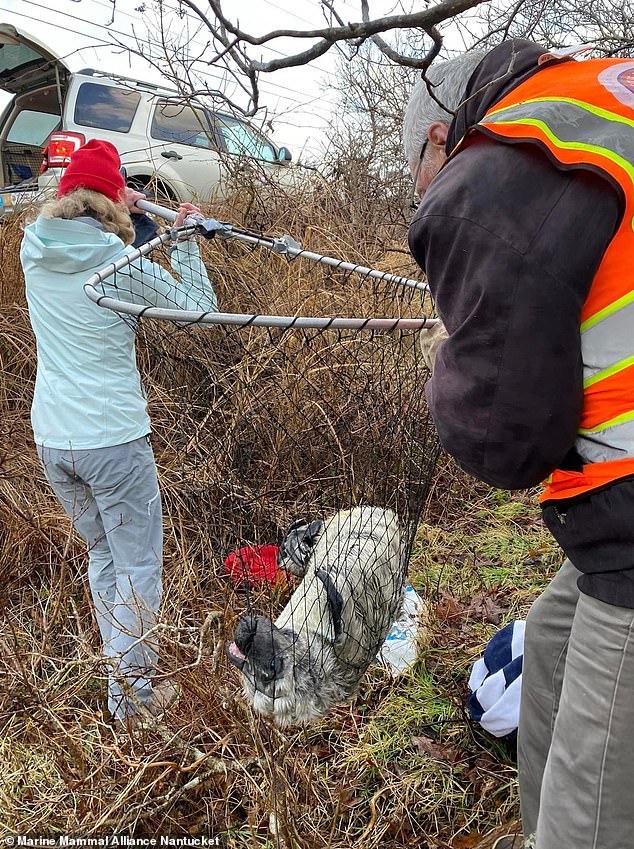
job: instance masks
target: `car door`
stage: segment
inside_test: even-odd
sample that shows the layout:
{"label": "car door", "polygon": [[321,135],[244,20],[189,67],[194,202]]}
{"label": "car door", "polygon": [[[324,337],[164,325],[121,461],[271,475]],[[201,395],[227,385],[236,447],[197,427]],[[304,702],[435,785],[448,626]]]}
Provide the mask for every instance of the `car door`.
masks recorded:
{"label": "car door", "polygon": [[62,102],[62,92],[69,70],[62,55],[58,55],[53,48],[45,45],[33,35],[10,24],[0,22],[0,88],[13,94],[18,94],[53,84],[59,87],[60,109]]}
{"label": "car door", "polygon": [[[5,107],[0,118],[0,186],[8,186],[36,180],[42,161],[42,149],[50,132],[60,124],[69,71],[63,59],[31,34],[10,24],[2,23],[0,27],[0,88],[14,97]],[[7,205],[0,203],[3,208]]]}
{"label": "car door", "polygon": [[218,199],[224,195],[220,162],[219,149],[221,143],[216,120],[212,113],[203,107],[192,105],[174,98],[159,97],[151,110],[148,134],[150,139],[152,164],[157,178],[175,186],[181,199],[189,199],[195,202]]}

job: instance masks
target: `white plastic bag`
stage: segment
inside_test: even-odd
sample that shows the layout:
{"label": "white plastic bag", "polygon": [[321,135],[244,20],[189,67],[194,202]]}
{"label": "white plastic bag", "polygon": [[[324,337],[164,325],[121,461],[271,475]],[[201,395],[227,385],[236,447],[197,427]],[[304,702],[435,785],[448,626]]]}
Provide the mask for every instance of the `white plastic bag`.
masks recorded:
{"label": "white plastic bag", "polygon": [[417,635],[419,630],[421,617],[425,608],[423,600],[411,586],[406,586],[403,603],[398,619],[394,623],[384,642],[377,659],[395,675],[401,674],[413,665],[418,655]]}

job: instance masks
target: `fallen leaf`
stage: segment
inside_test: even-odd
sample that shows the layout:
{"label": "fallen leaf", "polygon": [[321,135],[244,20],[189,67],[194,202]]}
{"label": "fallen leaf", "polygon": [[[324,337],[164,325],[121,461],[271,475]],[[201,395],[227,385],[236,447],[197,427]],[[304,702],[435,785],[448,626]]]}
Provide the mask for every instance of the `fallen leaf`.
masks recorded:
{"label": "fallen leaf", "polygon": [[437,760],[448,763],[454,764],[464,757],[464,753],[455,747],[438,743],[430,738],[425,736],[412,737],[412,743],[419,755],[427,755]]}
{"label": "fallen leaf", "polygon": [[469,605],[467,612],[468,618],[486,622],[495,625],[499,624],[502,615],[506,609],[502,607],[489,595],[482,593],[473,597]]}
{"label": "fallen leaf", "polygon": [[499,760],[486,753],[481,753],[475,760],[473,765],[466,774],[465,777],[474,787],[476,792],[479,787],[489,779],[491,773],[496,773],[499,769]]}
{"label": "fallen leaf", "polygon": [[464,607],[456,597],[447,593],[443,593],[442,599],[434,608],[435,615],[438,621],[442,623],[452,619],[456,619],[462,616],[464,612]]}
{"label": "fallen leaf", "polygon": [[478,845],[482,839],[482,834],[479,832],[469,832],[468,834],[457,837],[451,842],[452,849],[472,849]]}

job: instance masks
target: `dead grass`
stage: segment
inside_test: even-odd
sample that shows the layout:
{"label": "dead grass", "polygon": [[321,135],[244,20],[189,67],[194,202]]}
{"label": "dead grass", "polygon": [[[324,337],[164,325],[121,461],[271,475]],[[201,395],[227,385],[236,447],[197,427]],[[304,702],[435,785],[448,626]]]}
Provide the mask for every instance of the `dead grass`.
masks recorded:
{"label": "dead grass", "polygon": [[[28,417],[35,370],[34,342],[28,324],[18,263],[20,232],[16,221],[0,230],[0,428],[0,833],[39,835],[219,835],[228,847],[346,848],[351,847],[470,847],[484,834],[519,816],[511,753],[469,723],[464,708],[468,668],[500,623],[523,615],[556,565],[557,556],[528,496],[515,498],[474,485],[443,460],[414,542],[410,581],[429,600],[429,634],[416,669],[396,681],[373,668],[356,700],[313,729],[283,734],[255,717],[240,699],[239,682],[224,660],[222,647],[246,601],[222,577],[222,557],[240,540],[267,541],[303,509],[314,510],[333,500],[337,479],[341,501],[394,486],[404,469],[380,482],[370,471],[389,449],[397,453],[427,431],[405,433],[394,422],[413,422],[422,411],[420,373],[406,374],[398,362],[413,351],[363,344],[352,338],[246,331],[145,329],[139,358],[149,395],[166,516],[165,591],[161,660],[165,673],[175,673],[184,695],[165,723],[130,737],[115,734],[105,712],[105,674],[85,580],[85,553],[43,480],[32,444]],[[221,301],[228,311],[331,314],[420,314],[423,304],[374,286],[227,243],[204,247]],[[307,247],[412,276],[416,273],[406,254],[394,249],[403,233],[364,229],[352,210],[338,208],[336,195],[324,187],[301,203],[257,202],[224,217],[276,233],[288,231]],[[385,370],[399,379],[398,392],[378,381],[365,400],[366,418],[359,418],[358,397],[343,398],[331,389],[337,376],[346,375],[350,386],[368,385],[369,376]],[[275,426],[266,430],[266,440],[252,440],[253,423],[269,416],[304,446],[300,464]],[[281,605],[283,590],[256,593],[251,602],[267,610]],[[305,400],[306,376],[322,408]],[[394,497],[409,510],[407,486]],[[326,450],[304,450],[309,436]],[[350,445],[361,445],[360,459],[350,459]],[[188,380],[197,393],[182,394]],[[302,480],[301,500],[292,484]]]}

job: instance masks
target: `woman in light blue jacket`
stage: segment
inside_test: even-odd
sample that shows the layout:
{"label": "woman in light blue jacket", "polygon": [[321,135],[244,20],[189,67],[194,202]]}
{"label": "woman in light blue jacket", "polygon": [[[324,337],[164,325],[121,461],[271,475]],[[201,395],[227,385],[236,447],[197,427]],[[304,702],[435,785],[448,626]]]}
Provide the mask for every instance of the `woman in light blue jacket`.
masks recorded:
{"label": "woman in light blue jacket", "polygon": [[[93,273],[130,252],[134,234],[129,212],[142,194],[125,188],[117,150],[107,141],[92,140],[74,153],[62,178],[57,198],[44,206],[36,222],[26,227],[21,252],[31,324],[37,340],[37,373],[31,421],[37,449],[47,480],[88,548],[88,579],[105,653],[110,661],[108,705],[114,719],[132,725],[140,705],[157,716],[176,699],[177,689],[170,681],[153,682],[157,660],[157,617],[162,593],[162,508],[153,453],[149,442],[150,422],[135,356],[134,327],[114,312],[98,307],[84,295],[83,284]],[[117,275],[118,295],[157,306],[216,312],[216,298],[194,241],[182,241],[172,251],[172,263],[181,283],[158,265],[141,258]],[[181,226],[186,216],[198,210],[190,204],[182,204],[174,226]]]}

